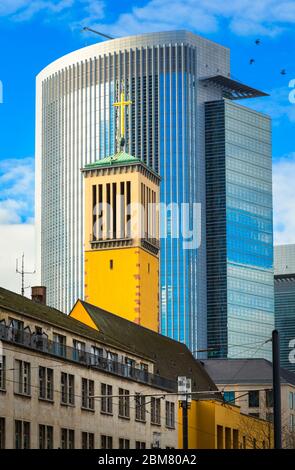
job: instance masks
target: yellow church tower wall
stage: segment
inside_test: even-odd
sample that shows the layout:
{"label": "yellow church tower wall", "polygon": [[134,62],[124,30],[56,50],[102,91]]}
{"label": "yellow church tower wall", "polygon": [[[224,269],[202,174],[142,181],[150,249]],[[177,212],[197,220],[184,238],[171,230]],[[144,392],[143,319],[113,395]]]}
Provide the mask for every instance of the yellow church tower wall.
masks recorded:
{"label": "yellow church tower wall", "polygon": [[159,219],[158,213],[159,197],[159,176],[151,170],[139,160],[123,152],[99,161],[84,168],[85,220],[85,246],[84,291],[85,301],[155,331],[159,331]]}

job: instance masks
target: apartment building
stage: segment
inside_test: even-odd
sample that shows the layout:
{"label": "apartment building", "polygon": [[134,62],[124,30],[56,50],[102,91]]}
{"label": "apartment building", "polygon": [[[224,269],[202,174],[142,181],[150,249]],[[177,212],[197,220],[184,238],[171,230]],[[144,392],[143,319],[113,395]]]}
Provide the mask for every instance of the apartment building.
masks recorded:
{"label": "apartment building", "polygon": [[174,391],[176,382],[153,374],[153,362],[150,358],[135,354],[120,346],[116,339],[106,337],[104,342],[100,341],[96,332],[78,321],[48,307],[36,303],[0,288],[0,322],[1,354],[0,385],[0,448],[39,448],[43,449],[60,448],[65,449],[84,448],[149,448],[154,447],[177,448],[178,433],[176,416],[177,412],[177,396],[168,394]]}

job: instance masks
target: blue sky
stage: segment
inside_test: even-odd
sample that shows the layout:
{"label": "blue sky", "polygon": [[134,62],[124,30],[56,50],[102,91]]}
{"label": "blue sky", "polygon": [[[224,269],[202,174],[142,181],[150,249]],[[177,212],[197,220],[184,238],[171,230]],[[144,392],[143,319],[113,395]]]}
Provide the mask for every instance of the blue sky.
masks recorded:
{"label": "blue sky", "polygon": [[[71,51],[98,41],[98,36],[81,33],[81,26],[91,26],[116,37],[144,32],[177,29],[187,29],[200,34],[229,47],[231,51],[232,76],[244,82],[269,92],[272,97],[259,100],[249,100],[242,103],[270,114],[273,118],[274,196],[276,242],[295,242],[294,180],[295,176],[295,105],[289,102],[289,83],[295,76],[294,46],[295,42],[295,1],[261,0],[257,2],[250,0],[233,0],[229,2],[218,0],[96,0],[92,1],[86,0],[0,0],[0,38],[1,48],[0,79],[2,83],[4,101],[0,106],[0,224],[13,229],[22,224],[33,225],[34,134],[35,76],[42,68],[55,59]],[[255,46],[255,38],[261,39],[261,45]],[[255,63],[250,66],[249,59],[254,57]],[[286,69],[286,75],[279,74],[282,68]]]}

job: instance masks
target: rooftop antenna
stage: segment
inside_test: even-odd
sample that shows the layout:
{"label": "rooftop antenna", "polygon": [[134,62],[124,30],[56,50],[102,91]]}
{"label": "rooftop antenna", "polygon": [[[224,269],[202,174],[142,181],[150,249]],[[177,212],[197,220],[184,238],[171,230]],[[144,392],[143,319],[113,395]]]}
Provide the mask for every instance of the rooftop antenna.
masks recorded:
{"label": "rooftop antenna", "polygon": [[82,32],[88,31],[103,37],[107,39],[114,39],[114,38],[110,36],[93,29],[88,27],[83,27],[81,31]]}
{"label": "rooftop antenna", "polygon": [[32,272],[26,272],[24,268],[24,253],[22,254],[21,269],[18,268],[18,259],[16,259],[16,272],[17,274],[21,274],[21,295],[24,296],[25,294],[25,289],[29,287],[30,286],[25,287],[24,283],[25,279],[25,275],[31,275],[35,273],[36,272],[35,270]]}

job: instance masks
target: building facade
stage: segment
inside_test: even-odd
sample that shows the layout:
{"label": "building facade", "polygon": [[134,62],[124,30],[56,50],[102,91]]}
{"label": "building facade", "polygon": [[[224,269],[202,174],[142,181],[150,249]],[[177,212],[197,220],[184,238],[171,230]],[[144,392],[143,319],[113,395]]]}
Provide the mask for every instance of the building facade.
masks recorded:
{"label": "building facade", "polygon": [[[0,338],[1,342],[0,381],[0,449],[8,448],[76,449],[126,449],[159,447],[164,448],[178,448],[177,395],[168,394],[175,389],[176,382],[154,374],[154,363],[147,357],[123,348],[111,337],[103,339],[94,329],[53,309],[43,306],[4,289],[0,289],[1,293],[0,308]],[[166,400],[159,398],[167,393]]]}
{"label": "building facade", "polygon": [[274,248],[274,269],[275,275],[280,275],[289,274],[293,275],[295,272],[295,244],[287,244],[283,245],[276,245]]}
{"label": "building facade", "polygon": [[[189,436],[189,449],[273,449],[273,426],[271,423],[259,418],[245,414],[239,406],[212,399],[206,400],[192,400],[191,407],[189,413],[189,422],[192,430]],[[179,436],[179,442],[182,443],[182,436]]]}
{"label": "building facade", "polygon": [[[240,409],[241,413],[264,421],[273,422],[273,402],[272,363],[263,359],[229,359],[225,360],[221,359],[209,359],[204,361],[205,368],[208,373],[216,383],[219,389],[223,394],[224,401],[232,405],[237,405]],[[283,446],[286,448],[295,448],[295,374],[283,368],[281,370],[281,400],[282,434]]]}
{"label": "building facade", "polygon": [[295,372],[295,244],[281,245],[275,246],[274,256],[275,264],[275,325],[280,334],[280,358],[282,367]]}
{"label": "building facade", "polygon": [[[139,35],[107,41],[78,50],[59,59],[46,67],[37,77],[36,120],[36,215],[38,255],[38,268],[41,284],[48,286],[48,304],[68,313],[77,298],[83,298],[84,271],[83,266],[83,197],[81,168],[116,152],[116,125],[118,114],[112,104],[118,99],[122,83],[126,96],[134,102],[127,114],[125,151],[140,159],[161,176],[160,200],[169,210],[162,227],[160,269],[160,316],[162,333],[187,344],[192,351],[207,347],[207,297],[206,198],[205,120],[204,103],[225,98],[242,99],[264,94],[230,79],[230,54],[227,48],[185,31],[175,31]],[[185,219],[185,214],[189,215],[189,221],[179,235],[174,221]],[[258,150],[247,148],[241,159],[254,158]],[[258,212],[261,201],[251,199],[244,204],[252,204]],[[192,246],[184,242],[191,241],[188,227],[194,235]],[[197,222],[192,228],[190,224],[194,221],[195,209]],[[235,129],[236,140],[242,137]],[[244,331],[238,334],[247,341]],[[242,203],[246,191],[239,195]],[[253,133],[258,132],[255,128],[258,122],[253,124]]]}
{"label": "building facade", "polygon": [[85,301],[155,331],[159,333],[159,217],[157,209],[159,205],[159,177],[140,160],[122,151],[114,155],[97,161],[96,163],[87,165],[83,170],[84,175],[85,215],[85,280],[84,293]]}
{"label": "building facade", "polygon": [[213,350],[212,355],[218,357],[265,357],[271,360],[271,343],[263,344],[271,335],[274,325],[273,249],[272,204],[272,176],[271,123],[268,117],[227,100],[205,103],[206,167],[207,199],[206,211],[207,217],[207,297],[208,348]]}
{"label": "building facade", "polygon": [[178,430],[181,425],[179,418],[177,380],[181,374],[191,379],[193,394],[205,400],[213,396],[218,399],[221,395],[211,378],[185,345],[83,301],[77,301],[69,316],[36,301],[32,301],[0,287],[0,448],[96,448],[100,449],[115,448],[178,448],[181,444]]}

